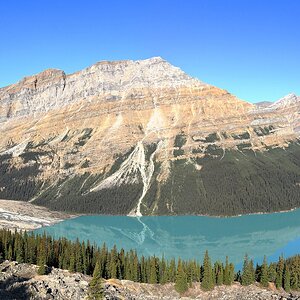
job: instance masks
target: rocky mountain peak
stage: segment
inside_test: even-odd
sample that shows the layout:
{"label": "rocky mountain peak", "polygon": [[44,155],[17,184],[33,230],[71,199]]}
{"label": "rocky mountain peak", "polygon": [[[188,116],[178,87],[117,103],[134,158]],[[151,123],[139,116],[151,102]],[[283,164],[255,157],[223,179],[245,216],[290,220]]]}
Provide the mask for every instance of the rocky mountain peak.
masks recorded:
{"label": "rocky mountain peak", "polygon": [[112,61],[101,61],[83,70],[67,75],[62,70],[54,69],[49,69],[32,76],[26,77],[17,83],[13,85],[0,89],[0,122],[6,121],[9,118],[16,117],[27,116],[37,113],[47,112],[51,109],[57,109],[77,102],[84,99],[97,98],[102,101],[117,101],[130,97],[130,98],[141,97],[141,94],[148,93],[154,89],[177,89],[181,87],[198,88],[210,87],[208,85],[191,77],[184,72],[179,68],[172,65],[160,57],[154,57],[149,59],[133,61],[132,60]]}
{"label": "rocky mountain peak", "polygon": [[293,93],[291,93],[281,98],[275,102],[271,105],[270,104],[270,108],[274,108],[275,109],[287,107],[295,104],[300,103],[300,97]]}
{"label": "rocky mountain peak", "polygon": [[131,60],[111,61],[101,61],[79,72],[69,75],[70,78],[74,78],[74,76],[78,76],[91,77],[96,76],[99,81],[110,83],[110,89],[114,89],[117,87],[120,89],[151,87],[166,87],[190,85],[205,85],[204,83],[191,77],[179,68],[174,66],[160,57],[153,57],[148,59],[135,61]]}

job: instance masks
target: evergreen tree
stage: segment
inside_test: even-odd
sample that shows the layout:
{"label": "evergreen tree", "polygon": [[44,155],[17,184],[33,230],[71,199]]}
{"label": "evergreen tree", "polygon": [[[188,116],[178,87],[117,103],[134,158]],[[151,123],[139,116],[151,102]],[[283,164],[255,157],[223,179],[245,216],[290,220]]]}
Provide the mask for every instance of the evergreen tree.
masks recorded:
{"label": "evergreen tree", "polygon": [[262,263],[261,269],[260,282],[262,286],[267,287],[268,285],[269,278],[267,277],[269,277],[268,270],[268,266],[266,258],[266,256],[264,256],[263,265]]}
{"label": "evergreen tree", "polygon": [[46,238],[44,234],[42,238],[40,241],[38,249],[38,257],[37,261],[39,266],[38,270],[38,274],[41,275],[45,275],[47,271],[46,264],[47,259],[46,252]]}
{"label": "evergreen tree", "polygon": [[8,251],[7,258],[9,260],[13,260],[13,253],[12,246],[13,245],[9,244],[8,250],[7,253]]}
{"label": "evergreen tree", "polygon": [[[112,278],[117,278],[117,250],[115,244],[114,246],[110,253],[108,257],[109,257],[109,261],[108,265],[109,271],[109,277]],[[136,278],[131,277],[131,280],[135,281],[138,279]],[[131,264],[132,262],[132,256],[131,258]]]}
{"label": "evergreen tree", "polygon": [[223,264],[220,262],[216,262],[214,266],[215,280],[215,284],[219,286],[223,284],[224,279],[223,272]]}
{"label": "evergreen tree", "polygon": [[291,279],[289,267],[286,264],[284,268],[283,279],[283,287],[287,293],[288,292],[290,291],[290,279]]}
{"label": "evergreen tree", "polygon": [[235,275],[234,266],[234,264],[233,263],[229,263],[228,258],[229,257],[226,257],[225,268],[223,268],[223,283],[226,285],[231,285],[233,283]]}
{"label": "evergreen tree", "polygon": [[252,259],[249,263],[249,260],[248,255],[246,254],[244,259],[243,270],[241,277],[241,281],[242,285],[246,286],[254,283],[255,279],[255,272]]}
{"label": "evergreen tree", "polygon": [[261,275],[261,271],[262,265],[259,265],[257,262],[255,270],[255,281],[260,282]]}
{"label": "evergreen tree", "polygon": [[25,250],[24,247],[24,242],[22,236],[18,235],[16,239],[15,252],[16,261],[19,263],[23,263],[24,261]]}
{"label": "evergreen tree", "polygon": [[300,287],[299,285],[300,281],[300,256],[298,255],[290,259],[290,264],[291,282],[291,289],[296,290],[298,290]]}
{"label": "evergreen tree", "polygon": [[203,290],[209,290],[213,289],[214,285],[213,278],[213,273],[211,263],[211,261],[208,254],[208,250],[207,252],[206,250],[203,262],[203,274],[202,278],[201,287]]}
{"label": "evergreen tree", "polygon": [[178,261],[177,273],[176,275],[175,286],[175,290],[179,293],[181,294],[188,290],[188,286],[187,277],[186,273],[184,272],[181,260],[180,258]]}
{"label": "evergreen tree", "polygon": [[132,280],[138,282],[140,281],[140,270],[138,257],[136,252],[134,252],[132,262]]}
{"label": "evergreen tree", "polygon": [[94,269],[92,281],[91,279],[89,286],[88,299],[91,300],[98,300],[103,299],[103,286],[101,276],[101,270],[99,262],[97,262]]}
{"label": "evergreen tree", "polygon": [[281,288],[283,283],[283,278],[284,264],[284,260],[282,256],[281,257],[280,255],[279,260],[277,264],[276,272],[276,276],[275,283],[277,288]]}
{"label": "evergreen tree", "polygon": [[72,251],[69,262],[69,268],[68,268],[70,272],[75,272],[76,270],[76,260],[74,252]]}
{"label": "evergreen tree", "polygon": [[152,257],[150,261],[150,270],[149,283],[152,283],[153,284],[158,282],[157,273],[157,269],[156,258],[154,257]]}
{"label": "evergreen tree", "polygon": [[145,258],[146,257],[142,256],[140,264],[141,272],[141,282],[145,282],[143,283],[147,282],[147,276],[146,265]]}
{"label": "evergreen tree", "polygon": [[229,274],[230,286],[233,282],[235,277],[235,268],[233,263],[230,263],[229,266]]}
{"label": "evergreen tree", "polygon": [[271,282],[275,282],[276,278],[276,263],[270,263],[268,270],[268,281]]}
{"label": "evergreen tree", "polygon": [[171,258],[171,260],[168,272],[168,281],[171,282],[175,282],[176,274],[176,265],[174,257],[172,260]]}
{"label": "evergreen tree", "polygon": [[46,275],[47,273],[47,267],[43,264],[44,265],[40,265],[38,269],[38,274],[41,275]]}
{"label": "evergreen tree", "polygon": [[160,273],[159,280],[160,284],[164,284],[167,283],[168,279],[168,275],[166,262],[164,257],[163,255],[161,260],[160,267]]}
{"label": "evergreen tree", "polygon": [[225,285],[229,285],[231,284],[230,275],[230,271],[228,259],[228,256],[226,256],[226,259],[224,272],[223,281]]}

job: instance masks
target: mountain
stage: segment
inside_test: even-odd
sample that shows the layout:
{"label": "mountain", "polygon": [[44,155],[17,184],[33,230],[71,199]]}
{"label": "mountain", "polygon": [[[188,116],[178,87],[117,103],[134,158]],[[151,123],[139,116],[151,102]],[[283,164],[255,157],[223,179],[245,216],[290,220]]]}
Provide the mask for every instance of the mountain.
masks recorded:
{"label": "mountain", "polygon": [[300,207],[300,173],[299,120],[300,98],[295,95],[289,95],[273,104],[255,105],[239,99],[226,91],[205,83],[189,76],[160,57],[156,57],[145,60],[133,61],[100,62],[81,71],[68,75],[60,70],[50,69],[36,75],[25,78],[17,83],[0,89],[0,198],[27,201],[53,209],[89,213],[144,215],[171,214],[193,214],[234,215],[244,213],[276,211]]}

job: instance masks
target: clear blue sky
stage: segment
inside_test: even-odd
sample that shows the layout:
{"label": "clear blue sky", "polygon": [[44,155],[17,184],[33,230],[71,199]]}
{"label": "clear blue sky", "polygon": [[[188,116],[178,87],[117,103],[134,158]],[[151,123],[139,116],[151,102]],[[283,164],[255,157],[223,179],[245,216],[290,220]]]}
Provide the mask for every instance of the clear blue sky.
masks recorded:
{"label": "clear blue sky", "polygon": [[33,74],[48,68],[58,68],[70,73],[81,69],[101,60],[138,59],[160,56],[192,75],[206,82],[228,90],[241,98],[249,101],[274,100],[291,92],[300,93],[300,1],[294,0],[177,0],[136,1],[124,0],[73,1],[65,0],[34,0],[20,1],[11,0],[0,2],[0,87],[19,81],[24,76]]}

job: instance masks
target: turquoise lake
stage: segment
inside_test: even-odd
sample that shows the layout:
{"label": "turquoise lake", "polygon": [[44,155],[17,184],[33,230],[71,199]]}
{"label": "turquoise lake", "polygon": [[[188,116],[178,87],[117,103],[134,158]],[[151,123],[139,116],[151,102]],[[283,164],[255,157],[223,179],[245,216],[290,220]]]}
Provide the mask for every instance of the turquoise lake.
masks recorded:
{"label": "turquoise lake", "polygon": [[300,209],[291,212],[251,215],[236,217],[222,218],[199,216],[156,216],[138,218],[123,216],[105,216],[101,215],[89,216],[82,216],[64,221],[55,225],[35,230],[40,233],[45,232],[55,237],[64,237],[71,239],[89,240],[101,245],[105,242],[109,248],[116,244],[118,248],[131,249],[136,249],[139,255],[154,255],[169,257],[202,260],[204,251],[208,250],[213,260],[225,260],[226,254],[232,262],[239,265],[246,253],[259,263],[266,254],[269,261],[276,260],[281,253],[286,257],[300,252]]}

